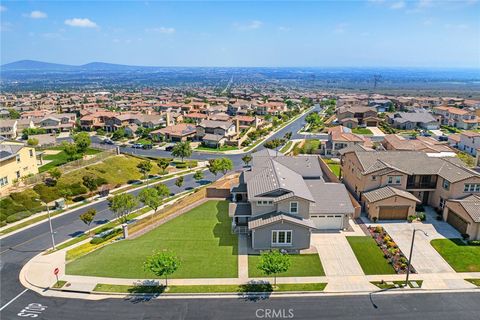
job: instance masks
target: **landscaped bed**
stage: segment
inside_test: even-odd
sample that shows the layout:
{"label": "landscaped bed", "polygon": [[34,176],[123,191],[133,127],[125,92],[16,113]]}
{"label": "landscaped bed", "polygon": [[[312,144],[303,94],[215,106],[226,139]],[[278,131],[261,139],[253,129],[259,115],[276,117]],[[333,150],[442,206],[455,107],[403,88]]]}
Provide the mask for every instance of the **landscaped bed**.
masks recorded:
{"label": "landscaped bed", "polygon": [[[371,283],[380,288],[381,289],[388,289],[399,288],[404,287],[405,283],[405,281],[372,281]],[[423,281],[424,280],[415,280],[413,281],[409,281],[407,285],[411,288],[421,288]]]}
{"label": "landscaped bed", "polygon": [[480,279],[467,279],[465,280],[477,286],[478,287],[480,287]]}
{"label": "landscaped bed", "polygon": [[270,283],[263,284],[231,285],[193,285],[169,286],[165,291],[165,287],[160,285],[156,286],[147,286],[141,285],[137,286],[121,285],[97,284],[93,291],[99,292],[112,293],[165,293],[163,292],[172,293],[233,293],[256,292],[264,292],[301,291],[323,291],[326,285],[325,283],[309,283],[287,284],[279,284],[274,288]]}
{"label": "landscaped bed", "polygon": [[231,221],[228,215],[228,201],[209,201],[135,239],[118,241],[79,258],[67,264],[66,273],[73,275],[98,276],[106,277],[150,279],[157,278],[153,273],[144,270],[143,265],[147,257],[156,251],[167,250],[175,253],[180,260],[180,268],[169,278],[232,278],[237,277],[237,236],[231,233]]}
{"label": "landscaped bed", "polygon": [[395,270],[385,257],[382,251],[377,245],[377,244],[373,238],[366,236],[348,236],[347,239],[357,259],[363,270],[366,275],[389,274],[396,274]]}
{"label": "landscaped bed", "polygon": [[340,172],[341,168],[340,163],[339,161],[335,161],[331,159],[323,159],[330,169],[335,175],[335,176],[340,177]]}
{"label": "landscaped bed", "polygon": [[371,135],[373,134],[371,130],[367,128],[353,128],[352,131],[352,133],[366,135]]}
{"label": "landscaped bed", "polygon": [[431,244],[439,253],[452,267],[455,271],[460,272],[480,272],[480,246],[468,245],[460,239],[435,239],[431,241]]}
{"label": "landscaped bed", "polygon": [[[277,277],[296,277],[319,276],[324,276],[325,274],[320,260],[318,254],[293,254],[289,255],[291,263],[289,270],[287,272],[278,274]],[[260,271],[258,267],[260,260],[260,255],[249,255],[248,259],[249,277],[253,278],[264,277],[268,277]]]}

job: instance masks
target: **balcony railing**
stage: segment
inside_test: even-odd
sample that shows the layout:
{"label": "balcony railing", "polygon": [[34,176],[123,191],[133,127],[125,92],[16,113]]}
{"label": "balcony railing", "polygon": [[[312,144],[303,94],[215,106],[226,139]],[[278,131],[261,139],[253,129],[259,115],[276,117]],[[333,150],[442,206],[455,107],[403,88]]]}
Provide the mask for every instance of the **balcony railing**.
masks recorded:
{"label": "balcony railing", "polygon": [[407,183],[407,189],[435,189],[436,187],[436,181],[434,182],[423,182],[411,183]]}

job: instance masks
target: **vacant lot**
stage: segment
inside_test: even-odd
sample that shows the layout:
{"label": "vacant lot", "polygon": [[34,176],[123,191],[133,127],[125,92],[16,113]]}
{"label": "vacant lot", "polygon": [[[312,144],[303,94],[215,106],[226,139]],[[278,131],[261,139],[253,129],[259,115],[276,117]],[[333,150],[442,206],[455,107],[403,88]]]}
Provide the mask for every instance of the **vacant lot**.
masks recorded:
{"label": "vacant lot", "polygon": [[480,246],[473,246],[465,244],[461,239],[436,239],[431,241],[431,244],[440,254],[452,267],[455,271],[460,272],[480,272]]}
{"label": "vacant lot", "polygon": [[[295,277],[318,276],[324,276],[325,274],[320,260],[318,254],[290,254],[291,265],[288,271],[284,273],[279,274],[276,276],[283,277]],[[260,261],[261,255],[249,255],[248,259],[249,271],[249,277],[265,277],[267,276],[261,272],[257,267]]]}
{"label": "vacant lot", "polygon": [[151,231],[140,237],[132,240],[124,240],[110,245],[75,260],[67,265],[67,274],[124,278],[156,278],[151,272],[144,270],[143,264],[147,257],[156,251],[167,250],[174,252],[182,262],[179,268],[171,277],[176,278],[218,278],[237,277],[237,236],[231,233],[231,221],[228,215],[228,201],[209,201]]}
{"label": "vacant lot", "polygon": [[363,270],[366,275],[390,274],[394,274],[396,273],[394,269],[388,262],[384,257],[382,252],[378,246],[373,238],[366,236],[349,236],[351,237],[346,237],[357,259]]}

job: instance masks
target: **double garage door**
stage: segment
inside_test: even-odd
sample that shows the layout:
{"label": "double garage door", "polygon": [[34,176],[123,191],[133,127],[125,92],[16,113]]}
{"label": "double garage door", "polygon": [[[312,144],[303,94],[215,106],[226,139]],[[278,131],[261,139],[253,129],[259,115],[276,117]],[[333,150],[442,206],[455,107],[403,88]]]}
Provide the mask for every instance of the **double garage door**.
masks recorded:
{"label": "double garage door", "polygon": [[334,229],[342,229],[343,227],[343,215],[335,215],[331,214],[333,215],[311,215],[311,218],[315,225],[317,229],[325,230]]}
{"label": "double garage door", "polygon": [[381,206],[379,209],[379,214],[378,219],[381,220],[406,220],[408,215],[409,207],[407,206],[403,207],[395,206]]}
{"label": "double garage door", "polygon": [[467,233],[468,222],[454,212],[450,210],[449,209],[447,218],[447,222],[451,225],[461,233],[463,234]]}

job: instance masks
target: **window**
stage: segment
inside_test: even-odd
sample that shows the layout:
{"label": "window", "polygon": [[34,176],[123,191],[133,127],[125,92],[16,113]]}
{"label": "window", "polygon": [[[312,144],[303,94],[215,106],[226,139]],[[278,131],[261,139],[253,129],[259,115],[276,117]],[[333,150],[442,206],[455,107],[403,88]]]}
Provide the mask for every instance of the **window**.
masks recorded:
{"label": "window", "polygon": [[298,212],[298,202],[290,202],[290,213],[293,214],[297,214]]}
{"label": "window", "polygon": [[21,175],[20,172],[21,171],[16,171],[16,178],[19,179]]}
{"label": "window", "polygon": [[401,176],[388,176],[387,184],[394,184],[396,185],[401,184]]}
{"label": "window", "polygon": [[8,177],[4,176],[6,177],[0,178],[0,186],[4,186],[8,184]]}
{"label": "window", "polygon": [[33,157],[33,150],[30,149],[29,152],[30,157]]}
{"label": "window", "polygon": [[274,202],[270,200],[266,201],[268,200],[260,200],[262,201],[257,201],[257,206],[271,206],[273,203]]}
{"label": "window", "polygon": [[374,180],[372,181],[376,180],[377,176],[373,175],[371,176],[371,180]]}
{"label": "window", "polygon": [[16,155],[16,160],[18,164],[20,161],[20,155]]}
{"label": "window", "polygon": [[448,180],[444,179],[443,182],[443,187],[445,190],[449,190],[450,188],[450,182]]}
{"label": "window", "polygon": [[475,184],[471,183],[473,184],[465,184],[464,187],[464,192],[480,192],[480,184]]}
{"label": "window", "polygon": [[439,204],[440,208],[442,208],[443,209],[445,205],[445,199],[444,199],[440,197],[440,203]]}
{"label": "window", "polygon": [[272,245],[291,245],[292,243],[292,231],[287,231],[273,230],[272,233]]}

